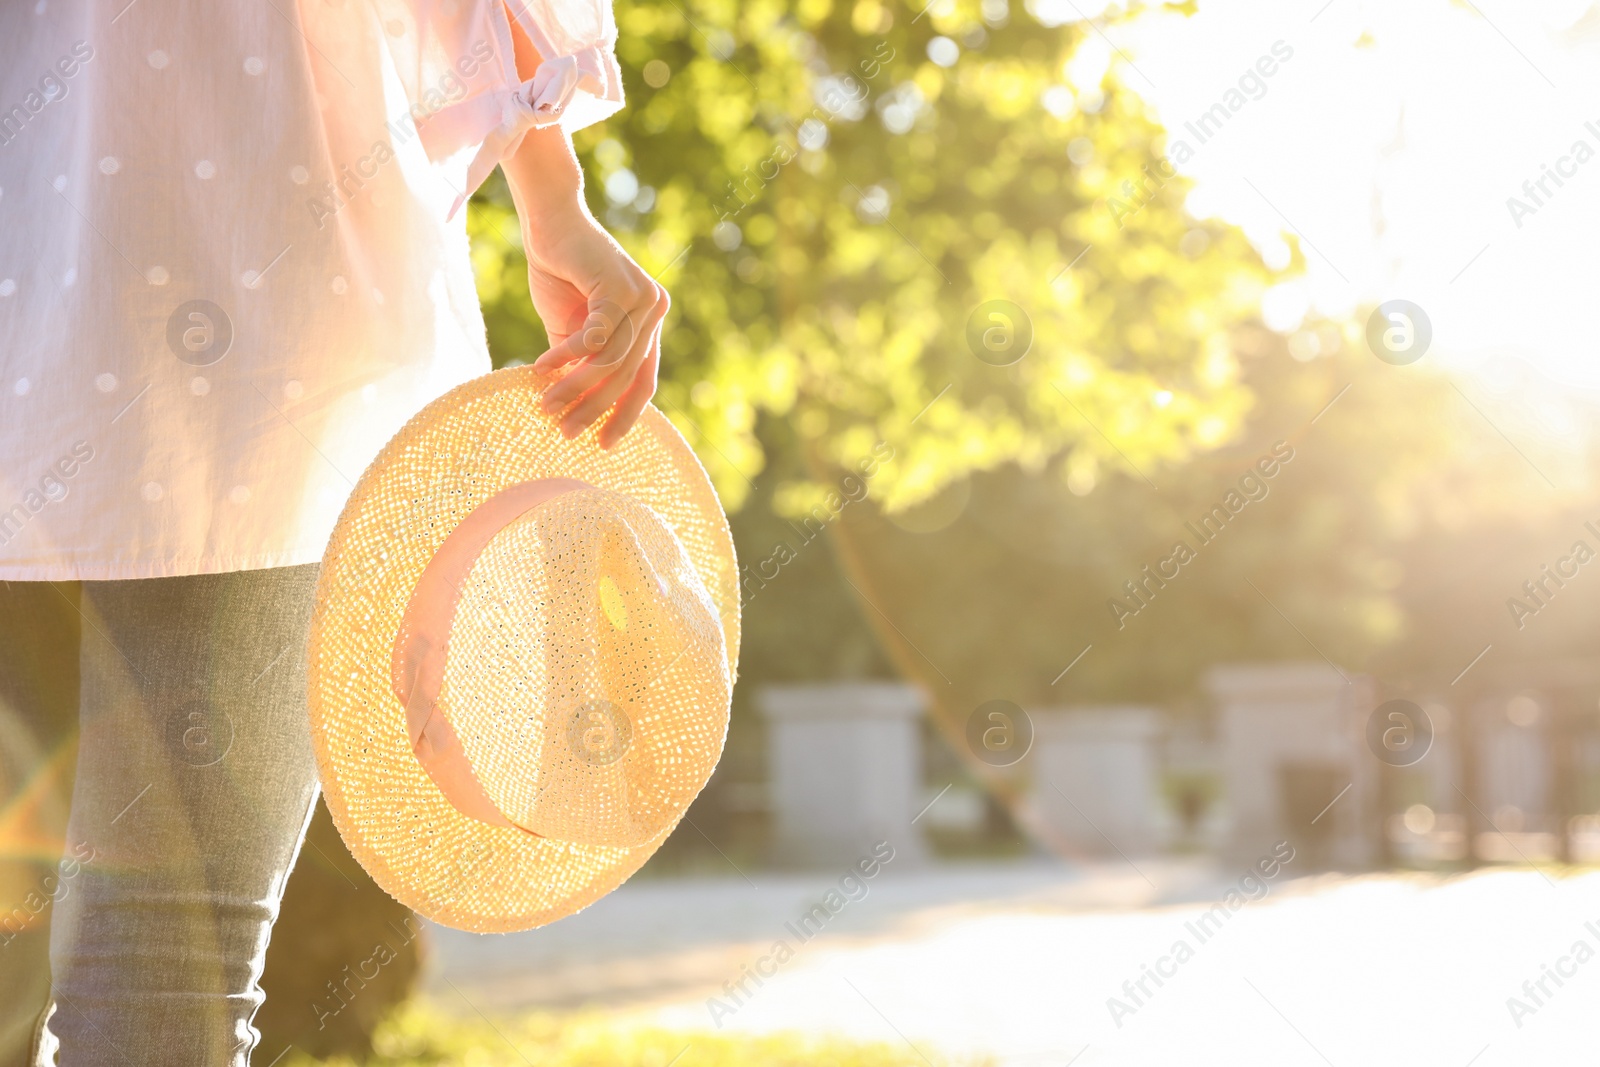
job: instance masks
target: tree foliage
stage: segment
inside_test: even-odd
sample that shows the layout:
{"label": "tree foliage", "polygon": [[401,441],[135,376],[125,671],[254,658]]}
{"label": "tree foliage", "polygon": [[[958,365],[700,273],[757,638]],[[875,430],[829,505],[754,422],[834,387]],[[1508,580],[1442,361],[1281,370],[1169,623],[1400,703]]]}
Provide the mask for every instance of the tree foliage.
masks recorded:
{"label": "tree foliage", "polygon": [[[939,0],[924,10],[872,0],[617,0],[628,108],[580,137],[594,211],[673,294],[658,403],[693,442],[732,512],[746,573],[779,545],[793,549],[780,578],[753,586],[742,675],[747,683],[894,671],[923,683],[956,750],[966,714],[981,701],[1192,703],[1201,671],[1224,659],[1324,659],[1400,686],[1443,692],[1486,645],[1523,661],[1588,655],[1595,616],[1588,600],[1566,594],[1531,617],[1509,615],[1508,600],[1599,519],[1595,455],[1526,455],[1505,406],[1422,365],[1397,368],[1377,361],[1363,343],[1364,311],[1344,323],[1312,322],[1285,338],[1259,323],[1261,295],[1279,281],[1238,230],[1187,213],[1188,180],[1162,168],[1168,139],[1137,93],[1081,46],[1104,27],[1043,19],[1051,0]],[[475,203],[472,227],[492,346],[499,360],[534,358],[545,340],[527,299],[515,222],[503,187],[489,185]],[[1281,440],[1295,456],[1203,546],[1186,528],[1224,500]],[[736,711],[729,764],[758,774],[759,748]],[[1145,578],[1183,539],[1197,552],[1161,585]],[[870,480],[871,503],[855,506],[847,477],[889,450]],[[805,515],[823,515],[836,554],[813,548]],[[1025,354],[986,349],[984,337],[1031,337]]]}
{"label": "tree foliage", "polygon": [[[1259,400],[1238,435],[1221,448],[1144,481],[1133,474],[1108,480],[1084,497],[1013,470],[986,473],[893,521],[856,511],[841,521],[877,604],[893,615],[897,629],[885,634],[899,667],[922,680],[957,716],[996,696],[1031,706],[1139,702],[1172,706],[1193,701],[1203,671],[1221,661],[1286,659],[1329,661],[1350,673],[1369,673],[1389,684],[1443,694],[1474,655],[1494,645],[1483,666],[1592,657],[1596,601],[1552,584],[1535,604],[1523,590],[1581,539],[1600,550],[1585,521],[1600,521],[1596,456],[1540,449],[1482,385],[1455,383],[1427,366],[1388,367],[1367,351],[1359,328],[1321,323],[1285,339],[1263,330],[1242,335],[1237,346],[1245,387]],[[1260,476],[1262,459],[1279,454],[1290,457]],[[1509,610],[1512,598],[1531,604],[1533,613]]]}
{"label": "tree foliage", "polygon": [[[1146,165],[1159,156],[1165,134],[1113,72],[1079,70],[1068,63],[1091,28],[1081,23],[1049,26],[1004,0],[936,3],[926,10],[865,0],[849,5],[823,0],[621,0],[617,14],[629,107],[579,138],[594,208],[627,248],[673,292],[658,403],[695,444],[730,508],[739,508],[774,457],[758,426],[763,417],[783,420],[807,464],[776,489],[776,506],[792,515],[809,509],[837,476],[890,447],[894,459],[873,479],[872,498],[891,513],[919,503],[973,472],[1014,464],[1090,487],[1113,465],[1150,470],[1216,446],[1235,434],[1248,407],[1230,337],[1252,318],[1270,274],[1237,230],[1196,222],[1183,211],[1184,180],[1141,186]],[[544,340],[526,296],[516,228],[504,190],[491,185],[476,203],[472,225],[481,287],[497,359],[532,359]],[[983,330],[1002,347],[1031,332],[1027,355],[1008,367],[978,358]],[[1107,200],[1127,194],[1128,182],[1149,202],[1118,221]],[[1000,299],[1022,310],[993,317],[979,307]]]}

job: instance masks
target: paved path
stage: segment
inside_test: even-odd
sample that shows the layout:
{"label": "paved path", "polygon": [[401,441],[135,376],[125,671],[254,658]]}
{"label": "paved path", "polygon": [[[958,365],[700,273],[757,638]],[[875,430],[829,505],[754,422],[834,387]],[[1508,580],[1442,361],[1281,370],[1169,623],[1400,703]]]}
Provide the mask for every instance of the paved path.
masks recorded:
{"label": "paved path", "polygon": [[[1123,865],[1083,869],[1043,864],[885,872],[805,939],[799,921],[837,880],[778,876],[632,884],[575,918],[529,934],[484,938],[439,931],[430,976],[432,987],[453,998],[444,977],[482,1009],[586,1003],[606,1006],[620,1017],[690,1029],[825,1031],[881,1040],[908,1040],[931,1052],[990,1055],[1006,1066],[1265,1064],[1287,1067],[1483,1067],[1593,1063],[1600,1041],[1600,873],[1549,880],[1535,871],[1497,871],[1450,879],[1418,875],[1279,877],[1235,910],[1216,908],[1242,873],[1197,864],[1141,862],[1139,873]],[[1545,976],[1545,964],[1569,973],[1559,984]],[[1529,1008],[1514,1017],[1506,1001],[1515,995]],[[1248,881],[1236,901],[1261,890]],[[1158,986],[1145,967],[1166,972]]]}

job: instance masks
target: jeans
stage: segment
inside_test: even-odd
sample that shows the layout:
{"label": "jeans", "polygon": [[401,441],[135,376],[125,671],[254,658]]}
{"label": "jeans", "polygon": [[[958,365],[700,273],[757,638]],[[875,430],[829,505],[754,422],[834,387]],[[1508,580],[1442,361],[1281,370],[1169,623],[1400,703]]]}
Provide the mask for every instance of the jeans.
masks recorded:
{"label": "jeans", "polygon": [[24,962],[25,950],[8,960],[16,930],[49,924],[49,984],[35,983],[49,1002],[32,1005],[45,1024],[36,1032],[35,1064],[244,1067],[259,1036],[250,1023],[263,998],[258,985],[272,924],[318,793],[305,706],[305,644],[318,568],[311,566],[186,577],[58,584],[0,582],[0,612],[10,620],[34,618],[45,633],[72,633],[50,613],[74,612],[78,647],[73,658],[52,643],[16,634],[0,646],[0,737],[57,736],[64,740],[34,755],[43,765],[23,782],[38,782],[54,764],[70,762],[70,730],[61,728],[61,686],[48,672],[76,662],[77,760],[61,861],[36,871],[35,882],[17,904],[0,896],[0,972]]}

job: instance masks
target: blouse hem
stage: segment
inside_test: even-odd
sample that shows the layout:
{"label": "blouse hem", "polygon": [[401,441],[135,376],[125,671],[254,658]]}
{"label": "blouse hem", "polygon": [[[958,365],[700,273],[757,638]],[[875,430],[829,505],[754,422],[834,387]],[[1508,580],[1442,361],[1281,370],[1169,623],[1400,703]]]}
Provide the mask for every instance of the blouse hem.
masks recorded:
{"label": "blouse hem", "polygon": [[106,581],[189,576],[299,566],[321,562],[323,551],[293,550],[239,557],[218,555],[166,560],[135,560],[123,562],[87,564],[68,562],[26,565],[0,563],[0,581],[28,582]]}

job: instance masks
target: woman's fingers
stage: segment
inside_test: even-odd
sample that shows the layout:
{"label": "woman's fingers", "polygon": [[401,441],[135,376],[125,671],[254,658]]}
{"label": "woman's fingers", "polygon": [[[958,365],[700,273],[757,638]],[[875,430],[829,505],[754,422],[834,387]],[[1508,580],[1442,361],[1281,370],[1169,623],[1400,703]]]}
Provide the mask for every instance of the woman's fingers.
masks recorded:
{"label": "woman's fingers", "polygon": [[607,450],[629,432],[656,391],[660,351],[658,329],[647,356],[618,402],[613,413],[600,430],[598,437],[600,446]]}
{"label": "woman's fingers", "polygon": [[612,304],[611,309],[591,317],[585,329],[567,340],[552,360],[552,367],[578,361],[578,366],[543,393],[542,408],[549,414],[558,414],[628,363],[627,358],[635,348],[643,329],[642,312],[620,309]]}
{"label": "woman's fingers", "polygon": [[536,359],[533,365],[538,373],[547,374],[571,363],[585,358],[591,354],[587,349],[582,330],[579,329],[559,341]]}
{"label": "woman's fingers", "polygon": [[663,294],[658,293],[658,299],[642,317],[641,328],[621,365],[613,368],[614,373],[588,391],[562,420],[562,432],[570,438],[583,431],[612,406],[630,385],[656,342],[667,303]]}
{"label": "woman's fingers", "polygon": [[560,415],[582,398],[616,375],[618,368],[612,363],[601,364],[590,360],[584,360],[557,382],[546,389],[541,405],[546,414]]}
{"label": "woman's fingers", "polygon": [[670,296],[664,288],[658,286],[659,294],[656,324],[649,337],[649,344],[645,358],[616,404],[612,414],[601,428],[598,436],[601,447],[607,450],[629,432],[656,391],[660,359],[660,348],[665,318],[671,303]]}
{"label": "woman's fingers", "polygon": [[577,436],[611,406],[627,386],[630,377],[625,373],[615,373],[583,397],[562,418],[560,428],[563,435],[569,439]]}
{"label": "woman's fingers", "polygon": [[535,285],[535,274],[530,273],[530,293],[533,297],[536,310],[545,326],[550,346],[533,364],[539,373],[546,374],[584,355],[581,349],[581,336],[575,345],[574,338],[581,335],[588,312],[588,302],[581,292],[567,282],[551,279],[541,273]]}
{"label": "woman's fingers", "polygon": [[550,370],[580,360],[580,365],[547,389],[542,405],[546,412],[553,414],[561,411],[624,365],[641,332],[641,313],[624,309],[612,302],[592,312],[583,329],[552,350],[546,367]]}
{"label": "woman's fingers", "polygon": [[[545,413],[559,417],[561,432],[569,438],[577,436],[614,406],[616,410],[603,426],[599,438],[602,447],[610,447],[630,429],[653,394],[658,370],[661,324],[671,303],[665,291],[620,249],[612,246],[621,262],[610,263],[586,298],[562,308],[568,321],[549,331],[552,346],[533,363],[537,373],[550,376],[565,368],[565,372],[546,389],[540,404]],[[539,304],[561,305],[554,298]]]}

